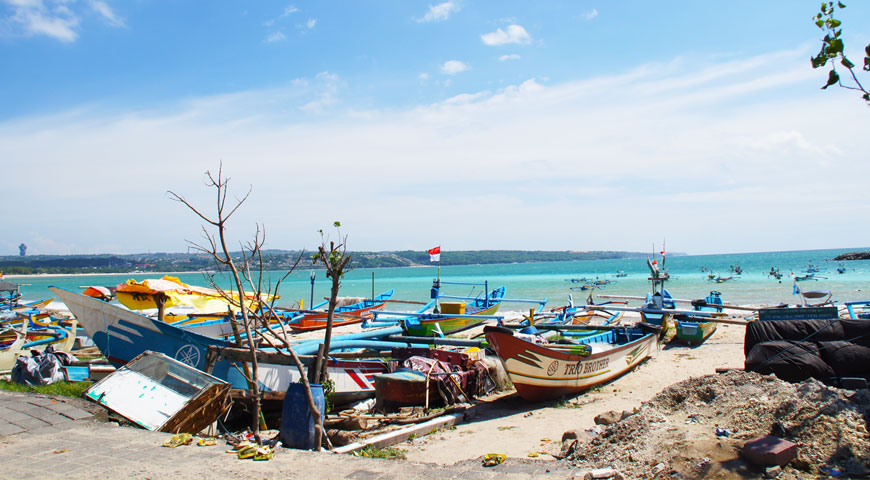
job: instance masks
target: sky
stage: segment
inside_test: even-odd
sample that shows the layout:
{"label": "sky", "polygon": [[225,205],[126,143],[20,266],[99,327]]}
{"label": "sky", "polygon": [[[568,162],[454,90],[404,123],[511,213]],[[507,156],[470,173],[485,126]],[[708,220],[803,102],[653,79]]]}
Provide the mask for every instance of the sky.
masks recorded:
{"label": "sky", "polygon": [[[811,23],[820,2],[787,0],[710,2],[642,1],[312,1],[0,0],[0,172],[4,218],[0,232],[0,255],[15,255],[23,242],[29,255],[182,252],[202,238],[203,221],[167,193],[179,193],[209,216],[215,215],[216,193],[205,184],[207,170],[227,175],[231,200],[251,194],[227,224],[231,245],[250,241],[258,225],[266,231],[266,248],[313,250],[321,241],[320,229],[331,239],[347,237],[347,249],[368,251],[441,249],[604,250],[646,251],[666,240],[668,250],[697,254],[859,247],[869,245],[870,109],[853,90],[823,89],[828,69],[811,69],[810,58],[818,52],[823,34]],[[870,3],[849,2],[841,13],[847,55],[860,66],[870,37]]]}

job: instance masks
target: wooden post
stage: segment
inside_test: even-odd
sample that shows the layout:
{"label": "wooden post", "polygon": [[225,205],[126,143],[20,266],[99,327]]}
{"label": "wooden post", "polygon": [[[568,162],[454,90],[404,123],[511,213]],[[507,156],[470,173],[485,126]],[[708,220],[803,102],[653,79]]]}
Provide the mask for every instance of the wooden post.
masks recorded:
{"label": "wooden post", "polygon": [[157,307],[158,311],[158,320],[163,322],[165,317],[165,304],[168,299],[166,295],[161,292],[159,292],[152,295],[152,299],[153,299]]}

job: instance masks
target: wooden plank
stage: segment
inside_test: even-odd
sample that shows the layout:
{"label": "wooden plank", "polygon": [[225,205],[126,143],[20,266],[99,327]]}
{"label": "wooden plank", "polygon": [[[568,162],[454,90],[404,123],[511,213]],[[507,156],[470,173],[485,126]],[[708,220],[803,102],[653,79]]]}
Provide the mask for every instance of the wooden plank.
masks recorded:
{"label": "wooden plank", "polygon": [[471,409],[467,411],[455,413],[436,418],[420,424],[412,425],[402,429],[369,438],[364,442],[358,442],[347,445],[331,450],[334,454],[347,453],[362,449],[369,445],[373,445],[377,448],[383,448],[403,442],[409,439],[412,435],[417,436],[431,432],[432,430],[462,423]]}
{"label": "wooden plank", "polygon": [[[229,361],[248,361],[250,358],[250,351],[246,349],[231,347],[222,347],[210,346],[209,349],[214,348],[219,352],[219,356]],[[257,351],[257,357],[258,363],[263,363],[279,365],[295,365],[291,356],[275,352],[269,352]],[[347,352],[334,352],[329,354],[329,358],[352,359],[377,358],[389,358],[388,354],[376,352],[365,352],[361,353]],[[298,355],[303,364],[310,363],[317,357],[313,355]]]}

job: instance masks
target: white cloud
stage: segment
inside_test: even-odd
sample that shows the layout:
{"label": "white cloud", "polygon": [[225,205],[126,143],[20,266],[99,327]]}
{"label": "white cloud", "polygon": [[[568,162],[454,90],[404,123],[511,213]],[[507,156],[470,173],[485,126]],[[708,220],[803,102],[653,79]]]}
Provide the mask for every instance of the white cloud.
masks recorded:
{"label": "white cloud", "polygon": [[429,79],[429,74],[424,72],[424,73],[419,74],[418,79],[422,81],[425,81]]}
{"label": "white cloud", "polygon": [[532,40],[530,34],[521,26],[517,24],[512,24],[507,27],[507,30],[503,30],[499,28],[494,32],[481,35],[481,39],[486,45],[495,46],[509,44],[529,44]]}
{"label": "white cloud", "polygon": [[79,17],[64,4],[63,0],[50,1],[48,6],[40,0],[6,0],[6,3],[13,7],[14,13],[6,19],[11,27],[13,35],[29,36],[44,35],[66,43],[74,42],[79,36],[76,30],[80,22]]}
{"label": "white cloud", "polygon": [[89,0],[90,7],[102,17],[108,25],[115,27],[124,27],[126,26],[123,18],[119,17],[104,1],[98,0]]}
{"label": "white cloud", "polygon": [[316,114],[324,114],[329,109],[339,104],[339,91],[344,86],[342,81],[338,75],[329,73],[328,71],[318,73],[315,77],[317,91],[316,98],[298,108],[303,111]]}
{"label": "white cloud", "polygon": [[501,56],[500,56],[498,60],[502,62],[510,60],[517,60],[521,58],[520,55],[516,54],[506,54]]}
{"label": "white cloud", "polygon": [[275,18],[264,21],[264,26],[269,27],[273,26],[277,22],[295,13],[301,11],[295,6],[291,4],[286,6],[280,15]]}
{"label": "white cloud", "polygon": [[596,8],[595,10],[594,7],[592,10],[583,14],[583,18],[587,20],[591,20],[595,18],[599,15],[599,13]]}
{"label": "white cloud", "polygon": [[273,32],[266,37],[264,41],[266,43],[273,43],[281,41],[286,39],[286,36],[281,32]]}
{"label": "white cloud", "polygon": [[421,18],[416,19],[416,21],[421,23],[428,22],[438,22],[448,20],[451,13],[459,12],[459,7],[457,3],[451,0],[435,5],[430,5],[426,14]]}
{"label": "white cloud", "polygon": [[[30,198],[16,207],[35,234],[27,238],[14,229],[0,229],[0,248],[42,238],[47,248],[76,253],[90,251],[95,237],[132,251],[184,251],[184,239],[199,239],[199,224],[186,210],[165,199],[165,190],[182,192],[201,205],[214,200],[200,185],[203,170],[215,169],[219,160],[239,191],[253,185],[253,195],[234,219],[233,233],[242,236],[254,222],[265,223],[272,248],[296,248],[318,244],[317,229],[337,218],[348,228],[354,249],[389,250],[428,244],[434,236],[457,249],[510,248],[576,250],[578,237],[589,250],[637,250],[664,236],[692,253],[817,248],[866,244],[870,226],[853,220],[870,216],[865,185],[870,169],[864,154],[870,147],[866,129],[867,108],[848,93],[820,92],[817,73],[805,66],[810,50],[776,53],[717,64],[695,58],[639,66],[631,71],[554,84],[533,79],[495,91],[468,91],[430,104],[354,110],[341,78],[329,71],[268,90],[238,92],[180,103],[171,110],[108,114],[86,109],[53,116],[12,119],[0,123],[0,150],[8,178],[40,178],[41,194],[34,197],[27,182],[6,182],[4,194],[11,198]],[[656,205],[668,222],[646,226],[643,236],[613,236],[612,229],[588,229],[583,223],[564,220],[589,218],[591,204],[596,216],[632,224],[644,220],[644,205]],[[449,227],[469,214],[469,204],[487,209],[488,229],[473,232]],[[359,184],[379,185],[362,195],[356,188],[335,189],[324,195],[324,171]],[[805,229],[804,218],[822,218],[834,225],[851,225],[832,240],[828,229]],[[559,235],[542,235],[528,225],[560,225]],[[101,222],[90,222],[88,205],[100,205]],[[838,112],[838,129],[827,128],[831,110]],[[128,214],[132,204],[148,204],[136,217]],[[739,222],[742,228],[722,228],[723,223]],[[161,224],[161,229],[141,229],[145,224]],[[390,215],[372,215],[389,207]],[[51,239],[66,246],[49,247]]]}
{"label": "white cloud", "polygon": [[448,75],[455,75],[462,72],[469,70],[470,66],[465,63],[461,61],[455,60],[449,60],[444,63],[441,67],[441,72]]}
{"label": "white cloud", "polygon": [[317,20],[313,18],[307,20],[306,24],[305,24],[308,29],[313,29],[315,26],[317,22]]}

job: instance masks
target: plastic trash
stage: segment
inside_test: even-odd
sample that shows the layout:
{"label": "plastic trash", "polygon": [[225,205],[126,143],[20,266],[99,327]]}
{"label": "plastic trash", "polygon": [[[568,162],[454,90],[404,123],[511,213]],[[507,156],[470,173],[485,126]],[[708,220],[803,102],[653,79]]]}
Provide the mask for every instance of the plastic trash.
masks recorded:
{"label": "plastic trash", "polygon": [[484,455],[483,460],[483,467],[491,467],[502,463],[506,460],[506,455],[493,453],[489,453]]}

